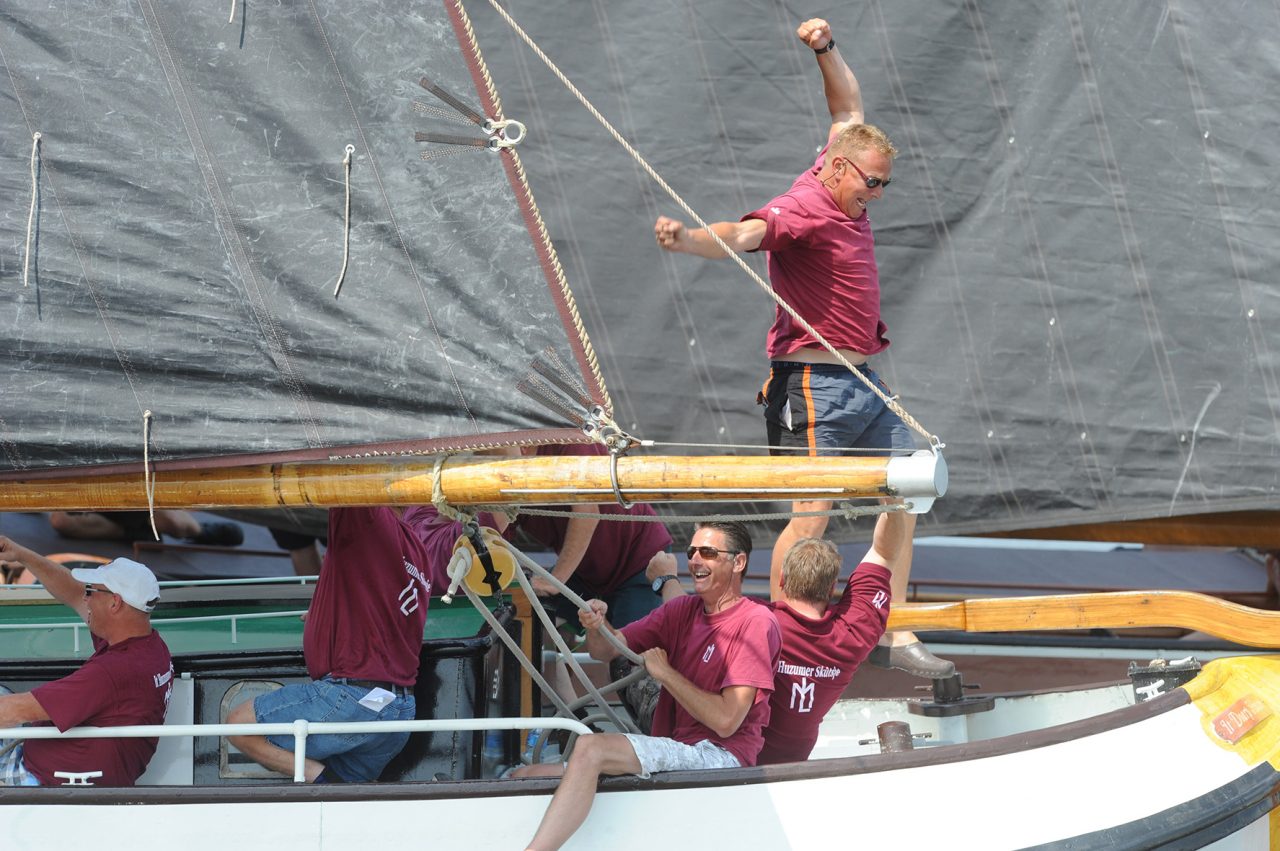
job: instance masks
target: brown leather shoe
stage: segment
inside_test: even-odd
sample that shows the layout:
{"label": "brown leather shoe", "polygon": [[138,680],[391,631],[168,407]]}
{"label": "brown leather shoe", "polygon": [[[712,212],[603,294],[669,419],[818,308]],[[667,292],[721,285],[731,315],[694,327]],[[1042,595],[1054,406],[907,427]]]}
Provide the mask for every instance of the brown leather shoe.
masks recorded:
{"label": "brown leather shoe", "polygon": [[892,647],[877,644],[868,656],[867,661],[875,667],[897,669],[918,677],[934,679],[942,679],[952,676],[955,672],[955,663],[941,659],[932,654],[922,643],[917,641],[906,645]]}

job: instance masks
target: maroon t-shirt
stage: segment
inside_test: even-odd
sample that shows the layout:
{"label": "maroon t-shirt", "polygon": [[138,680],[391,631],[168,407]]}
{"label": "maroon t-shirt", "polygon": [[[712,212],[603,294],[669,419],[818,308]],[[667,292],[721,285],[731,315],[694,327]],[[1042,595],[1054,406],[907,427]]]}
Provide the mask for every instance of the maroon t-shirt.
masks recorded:
{"label": "maroon t-shirt", "polygon": [[815,744],[822,719],[847,687],[855,671],[884,633],[890,606],[890,570],[880,565],[863,561],[853,573],[839,601],[816,620],[799,613],[783,601],[765,604],[774,612],[782,634],[782,654],[777,663],[770,720],[764,734],[765,742],[759,758],[760,765],[806,760]]}
{"label": "maroon t-shirt", "polygon": [[[425,574],[431,582],[431,596],[442,596],[448,591],[449,581],[447,569],[453,555],[455,544],[464,531],[464,525],[460,522],[442,516],[434,505],[421,505],[406,509],[403,519],[413,530],[425,548]],[[495,527],[493,516],[488,512],[479,512],[476,517],[481,526]]]}
{"label": "maroon t-shirt", "polygon": [[743,766],[754,765],[763,742],[763,730],[769,719],[769,696],[774,686],[773,670],[779,658],[781,639],[777,622],[768,609],[744,598],[730,609],[711,615],[706,614],[702,599],[693,594],[671,600],[642,619],[621,628],[630,649],[638,653],[657,646],[666,650],[671,666],[703,691],[718,693],[731,686],[752,686],[758,689],[755,701],[736,732],[724,738],[696,719],[664,689],[661,693],[653,716],[652,735],[669,738],[692,745],[706,739],[732,753]]}
{"label": "maroon t-shirt", "polygon": [[[766,232],[759,249],[768,252],[768,275],[774,290],[835,348],[851,349],[870,356],[888,348],[887,329],[880,316],[880,290],[872,230],[866,210],[851,220],[817,178],[827,151],[823,149],[813,167],[799,176],[789,190],[759,209],[743,216],[742,220],[757,219],[766,222]],[[788,354],[805,347],[822,347],[819,342],[778,306],[765,349],[770,360],[785,360]]]}
{"label": "maroon t-shirt", "polygon": [[329,511],[329,543],[304,630],[304,655],[309,675],[314,679],[331,676],[381,681],[410,687],[416,682],[420,653],[432,584],[425,567],[428,560],[426,549],[412,528],[389,507],[334,508]]}
{"label": "maroon t-shirt", "polygon": [[[172,689],[173,669],[170,653],[159,633],[153,631],[146,636],[127,639],[111,645],[94,635],[95,652],[76,673],[34,689],[31,693],[60,731],[79,726],[103,727],[163,724]],[[90,784],[106,786],[132,786],[143,773],[157,746],[157,738],[85,739],[58,740],[30,739],[25,742],[23,760],[26,768],[45,786],[60,785],[67,781],[57,773],[103,772],[100,778],[90,778]]]}
{"label": "maroon t-shirt", "polygon": [[[637,504],[627,510],[616,504],[603,504],[598,507],[602,518],[595,527],[591,540],[574,576],[591,597],[603,597],[612,593],[627,580],[645,570],[653,556],[671,546],[672,538],[663,523],[651,521],[620,521],[607,519],[607,515],[657,516],[654,510],[646,504]],[[521,514],[506,534],[509,540],[514,539],[515,529],[519,528],[547,547],[559,553],[564,543],[569,518]],[[582,456],[607,455],[607,450],[599,444],[570,444],[566,445],[546,445],[538,448],[538,456]]]}

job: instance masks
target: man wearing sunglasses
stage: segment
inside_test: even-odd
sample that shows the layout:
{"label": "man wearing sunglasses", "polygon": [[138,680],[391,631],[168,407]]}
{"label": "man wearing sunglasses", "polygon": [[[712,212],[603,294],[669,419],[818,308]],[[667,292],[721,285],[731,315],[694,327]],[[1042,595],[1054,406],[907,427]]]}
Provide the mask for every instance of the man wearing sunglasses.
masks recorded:
{"label": "man wearing sunglasses", "polygon": [[[811,167],[797,178],[789,190],[736,222],[718,222],[709,228],[736,252],[768,251],[768,274],[774,290],[833,348],[886,395],[893,395],[866,362],[890,345],[880,313],[880,287],[867,204],[884,197],[897,151],[883,131],[865,122],[859,83],[839,53],[828,22],[814,18],[801,24],[796,34],[816,55],[832,120],[826,146]],[[908,455],[916,446],[907,425],[791,315],[778,307],[766,342],[771,372],[756,400],[764,406],[768,438],[776,453],[803,451],[813,456],[857,448]],[[872,656],[873,664],[890,665],[923,677],[946,677],[955,672],[953,663],[934,657],[911,633],[894,633],[889,646]],[[656,242],[666,250],[715,259],[728,256],[705,229],[688,229],[679,221],[660,216],[655,225]],[[780,536],[772,554],[774,576],[789,548],[799,539],[820,537],[826,530],[827,517],[794,517]],[[894,600],[902,600],[908,584],[909,554],[893,576]],[[830,509],[830,501],[794,502],[796,513]]]}
{"label": "man wearing sunglasses", "polygon": [[547,851],[559,848],[587,818],[600,775],[636,774],[647,778],[652,772],[755,765],[763,740],[763,730],[769,719],[769,698],[781,644],[778,624],[768,609],[743,598],[741,586],[751,547],[749,535],[742,523],[719,522],[700,525],[688,550],[694,593],[667,603],[640,620],[615,631],[604,618],[608,607],[600,600],[590,600],[591,610],[580,613],[580,621],[587,630],[587,649],[595,660],[610,661],[619,653],[602,633],[607,629],[644,658],[648,671],[664,687],[653,721],[653,735],[600,734],[579,738],[567,765],[533,766],[518,773],[520,777],[564,775],[529,849]]}
{"label": "man wearing sunglasses", "polygon": [[[148,567],[123,557],[100,567],[70,570],[0,535],[0,565],[26,567],[53,597],[73,609],[89,626],[95,652],[76,672],[25,693],[0,696],[0,727],[11,728],[25,724],[54,725],[59,729],[163,724],[171,694],[173,670],[169,649],[151,625],[149,614],[159,600],[159,585]],[[87,785],[132,786],[143,773],[157,746],[156,738],[84,739],[35,739],[0,742],[0,785],[19,786]]]}

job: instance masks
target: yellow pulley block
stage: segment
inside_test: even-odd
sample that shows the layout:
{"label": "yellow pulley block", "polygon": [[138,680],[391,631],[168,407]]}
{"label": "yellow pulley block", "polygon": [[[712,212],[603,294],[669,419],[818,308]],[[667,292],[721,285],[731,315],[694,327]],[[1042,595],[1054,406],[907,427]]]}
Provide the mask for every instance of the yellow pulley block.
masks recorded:
{"label": "yellow pulley block", "polygon": [[518,568],[516,558],[501,535],[491,528],[485,527],[481,531],[489,554],[492,568],[486,566],[467,535],[460,536],[455,543],[454,553],[465,552],[470,558],[470,565],[462,581],[475,593],[482,596],[493,596],[506,589],[515,578],[515,573]]}

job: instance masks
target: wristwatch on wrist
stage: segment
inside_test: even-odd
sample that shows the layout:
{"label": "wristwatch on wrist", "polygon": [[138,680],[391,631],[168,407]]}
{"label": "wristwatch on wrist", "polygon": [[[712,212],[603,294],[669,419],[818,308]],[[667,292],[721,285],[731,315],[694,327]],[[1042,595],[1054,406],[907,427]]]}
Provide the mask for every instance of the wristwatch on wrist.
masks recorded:
{"label": "wristwatch on wrist", "polygon": [[678,576],[675,574],[668,574],[657,577],[653,582],[652,586],[654,593],[661,596],[663,588],[667,581],[672,580],[677,580]]}
{"label": "wristwatch on wrist", "polygon": [[830,51],[836,46],[834,39],[830,39],[827,45],[822,48],[816,49],[814,50],[815,54],[821,55]]}

